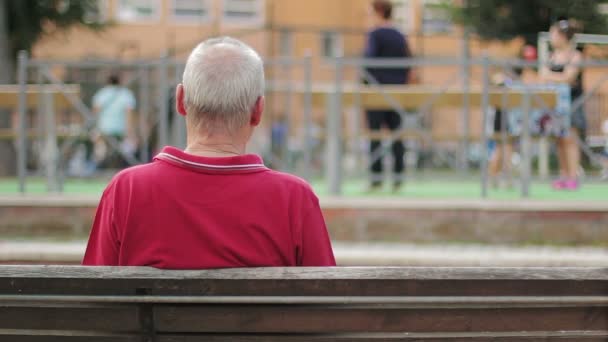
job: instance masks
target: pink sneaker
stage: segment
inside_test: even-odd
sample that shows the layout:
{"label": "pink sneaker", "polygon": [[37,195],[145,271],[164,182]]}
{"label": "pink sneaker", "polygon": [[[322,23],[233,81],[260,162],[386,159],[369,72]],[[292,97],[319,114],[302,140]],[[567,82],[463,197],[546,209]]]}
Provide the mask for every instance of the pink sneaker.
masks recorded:
{"label": "pink sneaker", "polygon": [[566,186],[567,180],[561,179],[559,179],[552,182],[552,188],[555,190],[562,190],[566,189]]}
{"label": "pink sneaker", "polygon": [[578,180],[572,179],[568,180],[567,179],[564,183],[564,188],[565,190],[574,191],[578,190],[580,186]]}

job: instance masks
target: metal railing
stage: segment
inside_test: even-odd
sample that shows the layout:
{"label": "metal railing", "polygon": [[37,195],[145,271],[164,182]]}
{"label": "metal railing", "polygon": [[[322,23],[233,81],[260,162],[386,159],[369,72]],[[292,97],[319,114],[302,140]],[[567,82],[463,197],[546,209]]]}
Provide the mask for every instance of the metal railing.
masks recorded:
{"label": "metal railing", "polygon": [[[313,178],[310,166],[313,159],[313,113],[319,110],[317,98],[323,97],[325,105],[325,133],[321,138],[325,145],[325,176],[329,193],[340,196],[344,175],[343,166],[345,137],[342,115],[346,107],[353,107],[356,113],[362,112],[365,106],[363,92],[377,94],[385,103],[387,109],[396,111],[403,117],[407,115],[403,104],[389,88],[381,85],[365,72],[365,68],[454,67],[457,73],[441,86],[428,87],[422,103],[415,109],[424,114],[448,96],[459,97],[464,124],[456,143],[460,144],[459,166],[469,166],[466,156],[469,144],[472,140],[468,129],[474,102],[479,102],[478,109],[482,113],[480,125],[481,157],[480,193],[482,197],[488,196],[488,139],[486,109],[495,101],[491,101],[499,92],[502,97],[502,107],[513,107],[511,90],[506,87],[494,88],[490,81],[492,69],[535,68],[539,64],[518,60],[499,60],[488,57],[459,59],[447,58],[371,59],[341,57],[325,58],[319,63],[308,53],[305,57],[283,57],[265,60],[266,67],[282,68],[286,79],[268,80],[268,93],[282,96],[286,125],[287,144],[297,122],[302,123],[303,135],[300,140],[304,167],[298,172],[307,179]],[[95,127],[95,118],[90,107],[78,95],[65,91],[69,85],[49,71],[56,66],[105,70],[112,68],[130,72],[130,76],[126,85],[138,84],[138,125],[141,133],[138,158],[122,152],[116,139],[108,138],[109,146],[122,155],[130,165],[148,162],[152,150],[150,139],[157,139],[156,148],[171,144],[183,147],[185,143],[185,121],[175,114],[170,122],[170,92],[181,80],[185,62],[162,56],[158,60],[125,61],[52,61],[30,60],[25,52],[20,52],[18,62],[19,100],[18,112],[19,122],[17,134],[17,161],[20,192],[26,192],[28,145],[26,121],[28,82],[30,75],[38,75],[38,86],[57,89],[84,120],[82,131],[67,138],[60,144],[51,123],[56,122],[52,101],[41,96],[40,101],[44,115],[47,162],[45,169],[49,191],[61,191],[64,172],[60,171],[61,157],[77,140]],[[529,129],[530,113],[533,108],[551,109],[532,87],[523,86],[519,93],[523,116],[521,139],[522,166],[521,171],[521,192],[523,197],[529,196],[532,177],[531,165],[533,140]],[[314,83],[317,62],[333,71],[333,81],[328,85]],[[608,78],[607,73],[583,96],[573,103],[571,112],[584,105]],[[608,61],[586,61],[580,67],[608,67]],[[303,105],[301,111],[293,110],[293,96],[300,96]],[[397,139],[408,128],[404,126],[399,130],[390,134],[387,139]],[[470,75],[469,70],[481,69],[481,82]],[[369,163],[384,158],[385,150],[371,156]],[[357,78],[362,74],[371,85],[363,88]],[[299,83],[293,77],[294,68],[304,75]],[[155,136],[148,134],[146,126],[157,126]],[[506,142],[509,138],[503,125],[500,140]],[[355,79],[348,76],[348,69],[355,69]],[[284,170],[291,171],[286,163],[278,163]],[[432,135],[422,133],[432,143]],[[353,99],[351,105],[346,102],[347,96]],[[480,101],[472,101],[472,95],[479,97]],[[265,151],[270,150],[267,144],[260,148]],[[149,114],[156,110],[155,118]],[[356,141],[362,137],[356,134]]]}

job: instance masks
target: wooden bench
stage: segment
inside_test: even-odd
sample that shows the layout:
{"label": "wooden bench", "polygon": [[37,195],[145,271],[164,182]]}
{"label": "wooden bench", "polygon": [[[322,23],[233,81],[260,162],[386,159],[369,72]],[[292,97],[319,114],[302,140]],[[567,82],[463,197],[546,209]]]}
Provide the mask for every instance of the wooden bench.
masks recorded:
{"label": "wooden bench", "polygon": [[419,341],[606,341],[608,337],[608,268],[281,268],[192,271],[165,271],[148,268],[125,268],[62,266],[0,266],[0,341],[20,342],[27,341],[149,341],[172,342],[209,341],[368,341],[391,340]]}

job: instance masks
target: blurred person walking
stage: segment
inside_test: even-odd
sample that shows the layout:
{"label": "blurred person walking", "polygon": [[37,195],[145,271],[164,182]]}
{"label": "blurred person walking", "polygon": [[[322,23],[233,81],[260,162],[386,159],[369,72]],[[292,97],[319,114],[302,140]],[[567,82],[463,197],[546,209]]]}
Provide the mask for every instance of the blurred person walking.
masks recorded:
{"label": "blurred person walking", "polygon": [[[550,27],[550,42],[553,49],[548,66],[544,66],[540,71],[540,77],[543,82],[556,84],[566,84],[570,86],[572,103],[584,94],[583,87],[582,72],[580,65],[583,60],[583,56],[572,41],[578,29],[576,23],[570,20],[560,20]],[[587,125],[584,111],[580,105],[571,115],[571,128],[557,139],[557,146],[560,174],[560,178],[552,183],[552,187],[557,190],[577,190],[580,185],[577,174],[580,168],[581,152],[578,144],[580,139],[584,141]]]}
{"label": "blurred person walking", "polygon": [[117,168],[122,168],[127,166],[126,162],[119,152],[112,149],[107,142],[107,137],[112,137],[120,143],[120,148],[124,154],[135,154],[137,142],[136,133],[136,129],[133,123],[133,113],[136,105],[136,101],[135,97],[130,89],[122,85],[120,78],[117,74],[111,74],[108,79],[108,84],[96,92],[93,98],[93,110],[97,117],[97,130],[93,137],[94,145],[94,159],[97,166]]}
{"label": "blurred person walking", "polygon": [[[412,57],[406,37],[392,24],[392,3],[388,0],[375,0],[371,3],[370,12],[373,27],[367,36],[367,41],[364,56],[368,58],[403,58]],[[399,130],[402,123],[402,118],[396,111],[373,108],[366,111],[367,124],[372,134],[378,134],[384,125],[392,132]],[[407,83],[410,71],[409,67],[401,68],[366,68],[365,72],[380,84],[402,85]],[[377,135],[372,137],[370,142],[371,176],[370,190],[377,190],[382,187],[383,179],[383,169],[382,158],[378,158],[382,144]],[[403,184],[405,167],[404,160],[405,148],[403,142],[397,138],[392,142],[391,149],[394,160],[393,167],[393,190],[398,191]]]}
{"label": "blurred person walking", "polygon": [[605,144],[604,149],[602,152],[602,164],[603,168],[602,173],[602,180],[608,180],[608,119],[603,122],[602,129],[602,131],[604,135]]}

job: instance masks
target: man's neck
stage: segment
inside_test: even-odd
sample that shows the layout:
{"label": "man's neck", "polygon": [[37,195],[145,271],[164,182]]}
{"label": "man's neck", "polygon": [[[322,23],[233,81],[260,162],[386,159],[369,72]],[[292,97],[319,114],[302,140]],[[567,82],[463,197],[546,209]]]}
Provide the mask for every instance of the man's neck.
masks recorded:
{"label": "man's neck", "polygon": [[379,20],[377,24],[377,28],[388,28],[393,27],[393,24],[391,20]]}
{"label": "man's neck", "polygon": [[246,153],[246,145],[238,143],[226,138],[200,139],[201,138],[189,141],[185,152],[193,155],[207,157],[230,157],[242,155]]}

